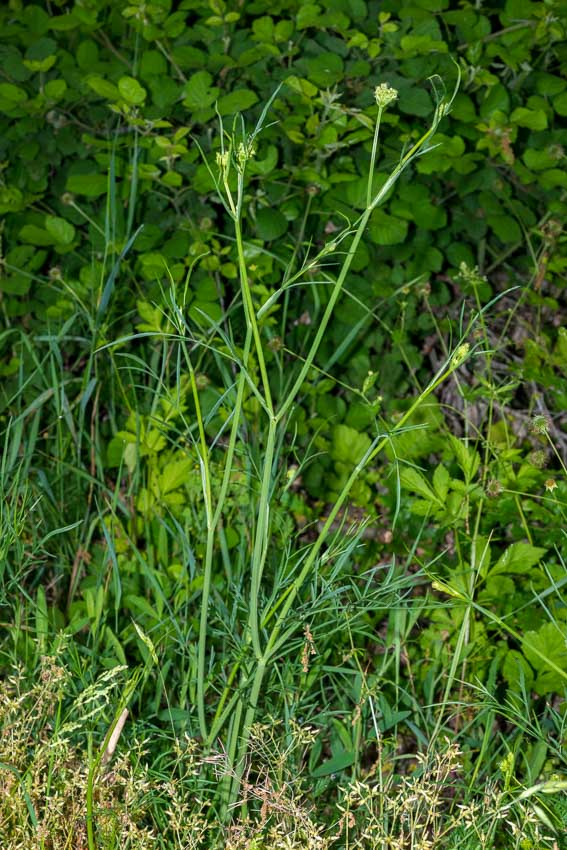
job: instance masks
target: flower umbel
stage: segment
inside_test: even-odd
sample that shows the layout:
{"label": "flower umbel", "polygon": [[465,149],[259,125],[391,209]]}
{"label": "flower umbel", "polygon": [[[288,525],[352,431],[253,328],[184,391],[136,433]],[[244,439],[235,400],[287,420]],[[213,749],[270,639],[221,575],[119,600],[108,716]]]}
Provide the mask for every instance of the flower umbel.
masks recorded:
{"label": "flower umbel", "polygon": [[242,169],[246,162],[250,159],[255,156],[256,150],[254,143],[250,140],[248,140],[244,143],[240,143],[238,147],[236,156],[237,158],[238,164]]}
{"label": "flower umbel", "polygon": [[375,99],[378,106],[383,109],[396,100],[398,96],[398,91],[390,86],[386,83],[382,83],[375,88]]}
{"label": "flower umbel", "polygon": [[216,157],[216,161],[217,165],[222,172],[227,171],[230,163],[230,151],[224,152],[217,152]]}
{"label": "flower umbel", "polygon": [[455,368],[461,364],[465,360],[468,355],[470,349],[470,345],[468,343],[464,343],[457,348],[454,353],[452,357],[452,366]]}

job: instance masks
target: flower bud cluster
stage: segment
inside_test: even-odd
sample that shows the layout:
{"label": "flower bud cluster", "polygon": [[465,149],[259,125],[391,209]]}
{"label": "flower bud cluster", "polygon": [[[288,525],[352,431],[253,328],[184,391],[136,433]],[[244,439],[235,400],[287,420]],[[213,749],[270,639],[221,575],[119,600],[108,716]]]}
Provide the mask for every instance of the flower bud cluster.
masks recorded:
{"label": "flower bud cluster", "polygon": [[247,161],[253,157],[254,157],[256,153],[256,149],[253,143],[249,140],[244,143],[240,143],[238,147],[236,155],[238,166],[241,168],[243,168]]}
{"label": "flower bud cluster", "polygon": [[396,100],[398,96],[398,91],[390,86],[386,83],[382,83],[375,88],[375,99],[378,106],[383,109]]}

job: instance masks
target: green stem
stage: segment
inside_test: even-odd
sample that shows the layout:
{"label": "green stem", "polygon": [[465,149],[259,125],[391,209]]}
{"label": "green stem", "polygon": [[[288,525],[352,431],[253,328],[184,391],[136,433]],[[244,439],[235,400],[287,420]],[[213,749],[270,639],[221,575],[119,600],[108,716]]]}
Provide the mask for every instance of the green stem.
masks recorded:
{"label": "green stem", "polygon": [[241,225],[239,218],[235,218],[235,229],[240,279],[247,325],[252,330],[263,387],[265,401],[270,415],[273,415],[273,404],[262,345],[251,293],[247,272],[244,254]]}
{"label": "green stem", "polygon": [[378,142],[381,119],[383,111],[383,107],[379,105],[377,119],[375,127],[371,157],[367,188],[367,199],[366,206],[370,208],[372,200],[372,188],[377,152],[378,146]]}
{"label": "green stem", "polygon": [[250,692],[248,708],[245,716],[238,754],[238,759],[234,767],[234,775],[231,789],[230,800],[233,803],[237,798],[245,766],[246,756],[252,728],[257,708],[258,699],[266,670],[266,660],[260,659],[257,665],[252,687]]}
{"label": "green stem", "polygon": [[258,660],[262,657],[259,630],[259,598],[261,581],[269,543],[269,533],[270,491],[276,439],[277,422],[276,418],[271,418],[269,423],[258,512],[252,564],[249,623],[254,651]]}
{"label": "green stem", "polygon": [[205,704],[205,672],[209,603],[212,580],[212,572],[215,534],[221,517],[230,483],[236,444],[240,422],[246,377],[246,369],[251,347],[252,338],[250,330],[246,335],[241,370],[238,380],[237,391],[228,447],[221,486],[215,511],[209,523],[208,522],[200,616],[197,668],[197,705],[200,732],[204,740],[208,740]]}
{"label": "green stem", "polygon": [[312,365],[323,338],[338,299],[340,295],[349,270],[372,211],[370,207],[362,215],[347,256],[332,290],[331,295],[313,342],[298,376],[276,416],[278,422],[283,418],[293,403]]}

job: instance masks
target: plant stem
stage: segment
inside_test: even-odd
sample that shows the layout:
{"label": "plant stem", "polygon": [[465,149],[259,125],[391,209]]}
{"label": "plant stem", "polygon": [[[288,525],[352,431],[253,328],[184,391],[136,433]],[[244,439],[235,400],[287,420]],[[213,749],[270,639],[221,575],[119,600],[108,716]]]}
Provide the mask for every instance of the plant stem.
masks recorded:
{"label": "plant stem", "polygon": [[369,173],[368,177],[366,206],[370,208],[372,199],[372,187],[377,153],[379,133],[382,114],[383,112],[383,106],[378,106],[378,114],[374,133]]}

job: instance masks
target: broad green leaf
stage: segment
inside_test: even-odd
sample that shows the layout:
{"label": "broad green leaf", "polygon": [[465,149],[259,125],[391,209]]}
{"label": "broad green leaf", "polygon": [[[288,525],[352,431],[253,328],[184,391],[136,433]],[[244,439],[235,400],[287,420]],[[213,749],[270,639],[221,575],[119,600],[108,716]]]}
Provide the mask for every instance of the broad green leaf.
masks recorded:
{"label": "broad green leaf", "polygon": [[539,171],[552,168],[557,163],[557,159],[550,153],[548,149],[538,150],[529,148],[524,152],[523,159],[527,167],[535,171]]}
{"label": "broad green leaf", "polygon": [[121,97],[125,100],[134,105],[141,105],[145,100],[147,95],[146,91],[135,78],[128,76],[122,76],[118,82],[118,87]]}
{"label": "broad green leaf", "polygon": [[509,213],[508,215],[492,216],[487,216],[487,222],[494,232],[502,242],[509,243],[514,243],[520,241],[522,237],[522,231],[517,221]]}
{"label": "broad green leaf", "polygon": [[191,306],[188,312],[189,317],[199,325],[203,327],[208,327],[213,322],[219,322],[222,318],[222,308],[217,302],[194,301]]}
{"label": "broad green leaf", "polygon": [[114,101],[119,100],[120,96],[118,88],[111,82],[98,75],[92,75],[86,78],[87,85],[98,95],[106,99]]}
{"label": "broad green leaf", "polygon": [[25,89],[10,83],[1,82],[0,85],[0,109],[4,108],[9,109],[20,105],[28,100],[28,95]]}
{"label": "broad green leaf", "polygon": [[212,105],[215,101],[220,91],[218,88],[211,85],[213,79],[211,75],[207,70],[199,71],[192,75],[183,88],[183,104],[191,111],[203,110]]}
{"label": "broad green leaf", "polygon": [[301,5],[296,18],[296,25],[299,30],[305,29],[309,27],[314,27],[318,26],[318,20],[322,10],[319,5],[312,3],[305,3]]}
{"label": "broad green leaf", "polygon": [[166,75],[168,70],[167,62],[164,56],[157,50],[144,50],[141,58],[140,67],[140,75],[143,79],[147,79],[149,77]]}
{"label": "broad green leaf", "polygon": [[401,43],[401,48],[407,58],[432,52],[446,53],[449,50],[447,44],[443,41],[437,40],[427,35],[412,35],[402,36]]}
{"label": "broad green leaf", "polygon": [[29,224],[22,227],[19,233],[20,240],[26,243],[37,246],[44,246],[53,245],[54,239],[52,235],[42,228],[32,224]]}
{"label": "broad green leaf", "polygon": [[509,545],[490,571],[491,576],[500,573],[525,574],[542,559],[547,550],[528,543],[519,542]]}
{"label": "broad green leaf", "polygon": [[195,466],[194,461],[187,458],[169,462],[160,476],[160,488],[162,493],[166,494],[186,483]]}
{"label": "broad green leaf", "polygon": [[45,227],[47,231],[53,238],[55,242],[61,245],[67,246],[71,244],[75,236],[75,227],[69,222],[62,218],[53,216],[46,216],[45,221]]}
{"label": "broad green leaf", "polygon": [[359,432],[348,426],[340,424],[333,428],[331,454],[334,460],[350,465],[354,465],[360,462],[371,445],[371,440],[367,434]]}
{"label": "broad green leaf", "polygon": [[278,210],[267,207],[263,207],[258,210],[256,217],[256,231],[260,239],[267,241],[271,241],[280,237],[285,233],[288,228],[288,222],[284,215]]}
{"label": "broad green leaf", "polygon": [[[522,644],[523,652],[537,674],[534,688],[538,694],[543,695],[557,691],[561,693],[567,684],[567,626],[563,623],[554,623],[548,622],[536,631],[530,631],[525,634]],[[559,670],[552,667],[546,662],[550,662]]]}
{"label": "broad green leaf", "polygon": [[308,78],[320,88],[329,88],[342,80],[344,72],[344,64],[342,59],[338,54],[327,52],[307,60]]}
{"label": "broad green leaf", "polygon": [[252,24],[253,36],[254,40],[269,42],[273,41],[274,25],[273,18],[267,15],[255,19]]}
{"label": "broad green leaf", "polygon": [[542,110],[532,110],[525,107],[518,107],[511,113],[510,120],[515,124],[522,127],[526,127],[532,130],[542,130],[547,128],[547,118],[546,113]]}
{"label": "broad green leaf", "polygon": [[464,441],[450,434],[450,440],[453,451],[458,464],[464,475],[466,483],[469,483],[474,477],[479,468],[481,459],[479,453]]}
{"label": "broad green leaf", "polygon": [[292,75],[287,77],[285,81],[286,86],[310,99],[316,96],[318,91],[316,87],[306,79]]}
{"label": "broad green leaf", "polygon": [[433,103],[430,96],[426,90],[415,86],[400,89],[399,96],[399,107],[400,111],[406,114],[424,117],[430,115],[433,111]]}
{"label": "broad green leaf", "polygon": [[545,171],[538,176],[539,187],[544,190],[549,190],[558,187],[567,188],[567,172],[558,168],[554,168]]}
{"label": "broad green leaf", "polygon": [[242,88],[244,89],[238,89],[218,99],[218,110],[221,115],[230,114],[243,111],[249,108],[258,102],[258,97],[253,90]]}
{"label": "broad green leaf", "polygon": [[396,245],[404,242],[407,236],[408,228],[408,223],[404,220],[388,214],[381,209],[375,209],[371,217],[369,228],[369,233],[372,241],[379,245]]}
{"label": "broad green leaf", "polygon": [[445,501],[449,489],[450,477],[449,473],[445,466],[441,464],[436,467],[433,477],[433,485],[435,492],[441,501]]}
{"label": "broad green leaf", "polygon": [[489,119],[496,110],[507,115],[510,104],[510,95],[508,89],[503,85],[498,83],[489,89],[487,96],[481,104],[480,110],[480,114],[483,119]]}
{"label": "broad green leaf", "polygon": [[99,49],[97,44],[93,40],[87,39],[82,41],[81,41],[76,50],[75,56],[77,64],[82,70],[87,71],[93,68],[95,64],[99,61]]}
{"label": "broad green leaf", "polygon": [[563,117],[567,116],[567,92],[564,92],[553,99],[553,107],[557,114]]}
{"label": "broad green leaf", "polygon": [[0,214],[20,211],[25,205],[23,193],[16,186],[4,186],[0,185]]}
{"label": "broad green leaf", "polygon": [[345,751],[341,751],[326,761],[321,765],[313,770],[311,775],[315,778],[323,777],[338,773],[352,765],[355,760],[355,756],[354,752]]}
{"label": "broad green leaf", "polygon": [[442,505],[442,501],[433,490],[424,476],[416,469],[412,467],[406,467],[401,471],[400,480],[403,487],[421,496],[429,502],[433,502],[438,505]]}
{"label": "broad green leaf", "polygon": [[65,80],[61,79],[55,79],[47,82],[44,89],[46,97],[55,100],[60,99],[65,93],[67,89],[67,84]]}
{"label": "broad green leaf", "polygon": [[98,197],[106,193],[108,184],[107,177],[101,174],[78,174],[69,176],[66,183],[66,191],[79,195],[83,195],[87,197]]}
{"label": "broad green leaf", "polygon": [[536,84],[536,89],[539,94],[548,97],[552,97],[559,94],[564,91],[567,86],[567,80],[559,76],[553,75],[546,72],[539,72],[534,75]]}

